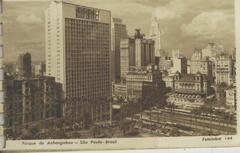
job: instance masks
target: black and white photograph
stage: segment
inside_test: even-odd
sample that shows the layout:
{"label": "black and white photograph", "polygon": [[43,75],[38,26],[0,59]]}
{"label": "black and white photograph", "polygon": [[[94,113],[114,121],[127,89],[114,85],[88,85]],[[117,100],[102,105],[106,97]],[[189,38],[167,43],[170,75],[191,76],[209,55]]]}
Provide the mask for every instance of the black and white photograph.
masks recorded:
{"label": "black and white photograph", "polygon": [[202,137],[217,138],[223,135],[229,140],[237,134],[237,82],[236,78],[237,60],[236,52],[237,46],[235,20],[235,0],[91,0],[19,0],[0,0],[0,51],[1,69],[0,108],[3,132],[6,141],[33,140],[107,139],[112,143],[119,138],[161,138]]}

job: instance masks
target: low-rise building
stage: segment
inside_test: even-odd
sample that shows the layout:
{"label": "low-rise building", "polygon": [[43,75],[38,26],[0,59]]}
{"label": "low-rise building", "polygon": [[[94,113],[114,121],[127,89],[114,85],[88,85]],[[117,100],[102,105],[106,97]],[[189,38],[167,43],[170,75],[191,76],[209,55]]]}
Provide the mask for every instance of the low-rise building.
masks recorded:
{"label": "low-rise building", "polygon": [[209,78],[205,75],[200,73],[194,74],[182,74],[178,72],[174,75],[174,89],[167,100],[169,102],[174,103],[180,105],[181,103],[182,107],[185,107],[187,105],[191,105],[191,107],[196,107],[201,105],[204,104],[204,100],[209,93],[210,89],[210,82]]}
{"label": "low-rise building", "polygon": [[194,74],[184,74],[176,73],[176,74],[174,77],[175,84],[174,88],[175,92],[181,93],[203,95],[207,95],[209,94],[210,86],[209,78],[205,75],[200,73]]}
{"label": "low-rise building", "polygon": [[20,136],[23,131],[34,126],[41,127],[45,127],[49,125],[49,121],[53,121],[62,116],[62,88],[60,84],[55,82],[54,77],[47,77],[25,78],[10,78],[6,77],[5,82],[6,95],[5,98],[5,127],[6,133],[9,137]]}

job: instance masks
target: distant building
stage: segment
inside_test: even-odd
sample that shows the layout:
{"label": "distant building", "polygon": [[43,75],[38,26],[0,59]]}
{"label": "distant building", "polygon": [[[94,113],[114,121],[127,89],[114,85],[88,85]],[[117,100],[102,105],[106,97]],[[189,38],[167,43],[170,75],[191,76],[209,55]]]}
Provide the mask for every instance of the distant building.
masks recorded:
{"label": "distant building", "polygon": [[224,52],[224,47],[221,45],[217,45],[214,43],[210,43],[203,49],[202,50],[202,56],[205,57],[209,57],[210,59],[215,57],[215,56]]}
{"label": "distant building", "polygon": [[17,64],[18,68],[17,66],[18,72],[18,76],[21,77],[25,78],[26,77],[30,77],[32,76],[32,72],[31,59],[31,54],[29,53],[22,53],[24,54],[20,54],[18,57],[18,62]]}
{"label": "distant building", "polygon": [[162,93],[165,87],[164,84],[162,80],[162,76],[158,66],[156,65],[151,65],[153,66],[149,66],[146,70],[140,69],[129,71],[126,77],[127,91],[128,97],[135,98],[140,98],[153,95],[153,94],[157,95],[161,95],[161,91]]}
{"label": "distant building", "polygon": [[186,74],[187,72],[187,61],[186,57],[185,57],[181,55],[180,56],[180,51],[178,50],[174,50],[172,53],[172,59],[173,65],[171,69],[171,73],[174,74],[177,72],[179,72],[183,74]]}
{"label": "distant building", "polygon": [[191,58],[190,65],[190,73],[193,74],[197,74],[199,72],[206,75],[212,80],[213,76],[211,75],[213,75],[212,66],[212,61],[210,61],[209,57],[203,57],[202,55],[202,51],[196,50],[193,54]]}
{"label": "distant building", "polygon": [[32,72],[33,70],[33,75],[36,76],[44,76],[44,75],[46,71],[46,67],[45,63],[41,62],[39,64],[33,65],[33,66],[32,70],[33,68]]}
{"label": "distant building", "polygon": [[112,18],[112,34],[111,32],[112,38],[112,43],[111,41],[112,47],[112,52],[114,52],[114,58],[110,60],[113,60],[113,64],[110,66],[114,66],[113,73],[114,73],[112,77],[113,80],[120,80],[120,48],[120,43],[121,39],[125,39],[129,37],[128,36],[126,26],[127,25],[123,24],[122,19],[116,18]]}
{"label": "distant building", "polygon": [[234,78],[233,65],[233,61],[231,57],[225,54],[221,54],[216,57],[216,62],[215,66],[216,66],[215,70],[216,80],[215,78],[215,83],[218,84],[224,83],[228,85],[231,85],[233,82]]}
{"label": "distant building", "polygon": [[159,67],[161,71],[170,71],[170,70],[173,65],[173,63],[171,57],[165,56],[161,56],[159,59]]}
{"label": "distant building", "polygon": [[236,110],[237,106],[237,97],[236,86],[233,86],[229,88],[226,90],[226,106],[230,107],[231,109]]}
{"label": "distant building", "polygon": [[51,126],[51,121],[55,120],[59,117],[61,117],[62,111],[62,88],[60,84],[55,82],[55,79],[52,77],[38,77],[36,78],[17,78],[19,79],[7,78],[5,80],[6,91],[5,102],[5,109],[4,107],[5,115],[5,130],[8,137],[13,137],[17,135],[20,136],[24,130],[31,128],[33,126],[42,127],[46,127]]}
{"label": "distant building", "polygon": [[120,58],[121,59],[120,61],[121,67],[120,65],[121,69],[120,71],[121,73],[121,79],[125,79],[128,72],[130,68],[130,67],[134,67],[136,65],[135,62],[135,40],[131,38],[127,38],[129,39],[125,39],[121,40],[121,42],[120,47],[121,45]]}
{"label": "distant building", "polygon": [[156,57],[160,57],[161,55],[162,44],[161,39],[161,28],[160,23],[157,18],[153,18],[151,23],[150,34],[149,32],[150,39],[154,40],[155,44],[155,55]]}
{"label": "distant building", "polygon": [[121,40],[121,52],[120,50],[121,58],[121,78],[125,78],[126,76],[126,72],[128,72],[131,67],[137,67],[139,68],[146,67],[150,64],[154,64],[155,62],[154,43],[154,41],[150,39],[145,39],[143,34],[140,33],[140,29],[136,29],[136,30],[135,34],[133,38],[129,38],[124,40]]}

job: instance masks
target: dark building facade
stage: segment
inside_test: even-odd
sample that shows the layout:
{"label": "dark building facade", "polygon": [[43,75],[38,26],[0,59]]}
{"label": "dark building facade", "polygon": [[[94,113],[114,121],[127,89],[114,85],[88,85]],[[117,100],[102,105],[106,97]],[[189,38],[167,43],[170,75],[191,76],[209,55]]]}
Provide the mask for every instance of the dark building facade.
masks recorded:
{"label": "dark building facade", "polygon": [[114,53],[114,67],[115,65],[114,72],[115,73],[114,76],[115,80],[120,80],[120,43],[121,39],[126,39],[128,36],[126,26],[127,25],[123,24],[122,20],[118,18],[113,18],[112,21],[113,26],[112,29],[113,27],[112,34],[112,42]]}
{"label": "dark building facade", "polygon": [[31,54],[29,53],[22,53],[24,54],[20,54],[18,58],[18,73],[19,77],[31,77],[32,73],[31,58]]}
{"label": "dark building facade", "polygon": [[136,29],[135,35],[132,37],[126,39],[122,39],[120,45],[120,50],[121,70],[121,78],[124,79],[126,78],[126,75],[128,71],[132,68],[135,69],[136,67],[139,69],[141,69],[143,67],[145,67],[145,69],[148,65],[155,64],[155,58],[154,41],[151,39],[145,39],[143,34],[140,31],[140,29]]}
{"label": "dark building facade", "polygon": [[15,138],[15,139],[23,134],[23,131],[29,129],[34,126],[41,127],[47,127],[50,122],[57,119],[57,118],[61,117],[62,113],[62,88],[60,84],[55,82],[55,79],[52,77],[45,77],[29,78],[15,79],[10,77],[5,79],[5,92],[6,90],[5,106],[4,110],[5,114],[5,128],[6,134],[8,138]]}

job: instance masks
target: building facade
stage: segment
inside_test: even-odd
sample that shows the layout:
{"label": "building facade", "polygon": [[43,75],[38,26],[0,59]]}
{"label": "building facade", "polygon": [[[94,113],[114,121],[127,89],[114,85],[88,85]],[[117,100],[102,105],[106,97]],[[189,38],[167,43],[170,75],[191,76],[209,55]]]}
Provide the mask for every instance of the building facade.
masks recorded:
{"label": "building facade", "polygon": [[190,73],[193,74],[197,74],[199,72],[206,75],[211,79],[213,78],[212,61],[210,61],[209,57],[203,57],[202,55],[202,51],[197,50],[197,51],[194,52],[191,58],[190,67]]}
{"label": "building facade", "polygon": [[120,55],[120,63],[121,67],[120,65],[121,80],[124,80],[125,79],[127,74],[130,69],[130,67],[134,67],[135,65],[135,40],[131,38],[127,38],[129,39],[122,39],[120,44],[121,48]]}
{"label": "building facade", "polygon": [[121,83],[113,83],[112,88],[112,93],[113,97],[117,97],[126,98],[127,96],[127,87],[126,83],[119,82]]}
{"label": "building facade", "polygon": [[236,111],[237,107],[237,99],[236,86],[233,86],[229,88],[226,90],[226,106],[227,106],[231,109]]}
{"label": "building facade", "polygon": [[18,65],[17,63],[18,75],[20,77],[31,77],[32,75],[31,55],[30,53],[22,53],[24,54],[20,54],[18,57]]}
{"label": "building facade", "polygon": [[122,79],[126,78],[126,73],[132,68],[138,67],[139,68],[146,67],[150,64],[154,64],[155,62],[154,42],[153,40],[149,39],[145,39],[143,34],[141,32],[140,34],[140,29],[136,29],[136,30],[135,34],[133,38],[123,39],[122,39],[120,44],[121,68],[121,77]]}
{"label": "building facade", "polygon": [[200,73],[194,74],[184,74],[176,73],[175,77],[174,78],[175,84],[174,88],[175,92],[184,93],[189,93],[203,95],[208,95],[209,93],[210,85],[209,78],[205,75]]}
{"label": "building facade", "polygon": [[44,62],[41,62],[38,64],[33,65],[32,69],[33,75],[34,76],[44,76],[46,71],[46,66]]}
{"label": "building facade", "polygon": [[120,64],[120,45],[121,39],[127,39],[128,37],[126,26],[127,25],[123,24],[122,19],[118,18],[112,18],[112,42],[111,40],[112,46],[112,50],[114,53],[114,58],[111,60],[115,61],[113,63],[114,68],[113,80],[120,80],[121,76],[120,71],[121,62]]}
{"label": "building facade", "polygon": [[[111,43],[111,15],[110,11],[78,5],[62,0],[54,0],[46,11],[46,75],[55,77],[57,82],[61,83],[63,86],[64,96],[66,99],[66,103],[64,106],[65,112],[71,111],[74,100],[76,103],[76,108],[81,98],[85,101],[93,101],[102,97],[111,97],[111,91],[110,57]],[[98,106],[98,110],[102,106],[96,104]]]}
{"label": "building facade", "polygon": [[187,72],[187,61],[186,57],[185,57],[181,55],[180,56],[180,51],[178,50],[173,50],[172,53],[172,59],[173,65],[171,69],[171,73],[174,74],[177,72],[179,72],[183,74],[186,74]]}
{"label": "building facade", "polygon": [[45,128],[51,123],[51,121],[55,120],[61,116],[62,112],[62,88],[60,84],[55,82],[55,78],[51,77],[23,78],[19,78],[15,79],[10,77],[5,79],[6,90],[6,94],[5,101],[6,101],[4,110],[5,112],[5,130],[7,138],[12,138],[16,139],[23,134],[24,130],[27,130],[34,126]]}
{"label": "building facade", "polygon": [[127,96],[131,98],[141,98],[152,95],[152,94],[161,95],[161,92],[166,89],[162,80],[162,76],[158,66],[157,65],[153,65],[151,66],[150,66],[146,69],[138,69],[129,71],[126,78],[127,92]]}
{"label": "building facade", "polygon": [[73,4],[63,0],[56,0],[51,3],[49,9],[46,10],[46,63],[47,75],[50,76],[56,77],[56,81],[62,83],[65,94],[65,97],[70,98],[86,97],[87,98],[96,98],[100,96],[105,96],[107,97],[111,95],[110,64],[109,58],[111,43],[111,15],[110,11],[87,7]]}
{"label": "building facade", "polygon": [[216,76],[215,83],[217,84],[226,83],[224,84],[231,85],[233,82],[234,78],[233,65],[233,61],[231,57],[232,56],[229,56],[225,54],[221,54],[217,56],[216,55],[215,72],[215,76],[216,74],[215,78]]}
{"label": "building facade", "polygon": [[200,73],[194,74],[181,74],[178,72],[177,72],[174,77],[174,89],[169,97],[168,96],[167,102],[173,103],[179,107],[179,108],[190,109],[196,108],[201,106],[204,104],[205,100],[205,98],[209,95],[210,85],[210,81],[206,75]]}
{"label": "building facade", "polygon": [[166,71],[170,72],[170,70],[173,65],[173,63],[171,57],[165,56],[163,56],[159,58],[159,67],[161,71]]}

